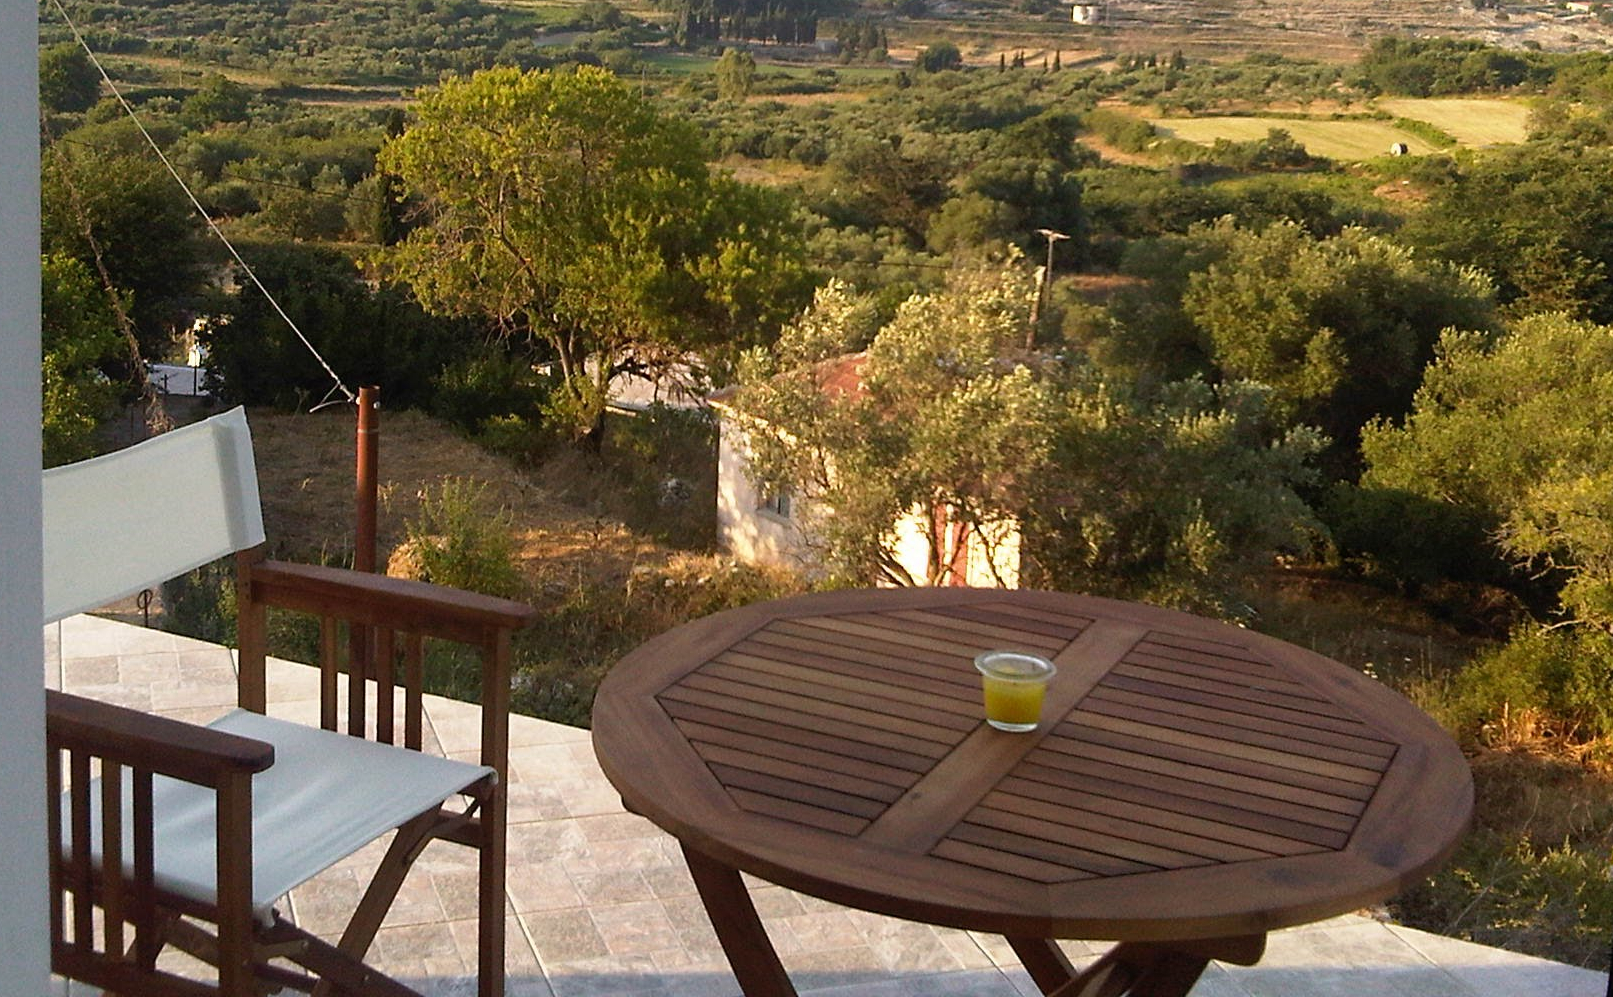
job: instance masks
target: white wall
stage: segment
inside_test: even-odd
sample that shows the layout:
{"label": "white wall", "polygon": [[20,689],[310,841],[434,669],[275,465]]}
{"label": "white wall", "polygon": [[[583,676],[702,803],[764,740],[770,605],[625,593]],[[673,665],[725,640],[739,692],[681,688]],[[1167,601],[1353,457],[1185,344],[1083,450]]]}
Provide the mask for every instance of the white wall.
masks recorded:
{"label": "white wall", "polygon": [[762,497],[746,475],[749,449],[745,433],[725,412],[719,410],[719,447],[717,493],[717,530],[719,542],[737,558],[750,563],[781,566],[794,570],[811,570],[807,546],[796,521],[783,519],[760,508]]}
{"label": "white wall", "polygon": [[48,963],[44,799],[42,591],[40,549],[39,254],[37,114],[37,9],[32,0],[0,0],[0,234],[0,401],[0,557],[0,798],[6,802],[0,808],[0,995],[41,995],[48,990]]}

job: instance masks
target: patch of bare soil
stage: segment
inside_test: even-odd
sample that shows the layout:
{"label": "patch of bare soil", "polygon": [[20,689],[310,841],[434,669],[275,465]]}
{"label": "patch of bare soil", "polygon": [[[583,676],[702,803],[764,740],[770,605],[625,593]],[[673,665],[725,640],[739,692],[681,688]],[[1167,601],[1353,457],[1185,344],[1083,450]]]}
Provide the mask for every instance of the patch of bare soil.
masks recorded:
{"label": "patch of bare soil", "polygon": [[781,94],[755,94],[746,99],[746,103],[777,103],[789,106],[800,106],[830,103],[862,102],[868,99],[868,93],[857,91],[826,91],[817,93]]}
{"label": "patch of bare soil", "polygon": [[[536,581],[553,577],[626,578],[636,564],[665,562],[668,550],[636,534],[601,508],[578,507],[541,485],[507,459],[490,454],[441,423],[416,411],[382,413],[378,480],[382,496],[378,560],[381,564],[405,536],[405,524],[419,515],[421,495],[451,476],[485,482],[487,504],[509,510],[523,571]],[[349,560],[353,544],[356,427],[352,410],[341,408],[315,414],[288,414],[263,410],[250,412],[267,534],[275,548],[301,560],[322,557],[339,562]]]}
{"label": "patch of bare soil", "polygon": [[1398,180],[1382,184],[1373,189],[1373,194],[1379,198],[1390,202],[1412,206],[1420,206],[1429,200],[1430,194],[1426,189],[1408,180]]}
{"label": "patch of bare soil", "polygon": [[1098,153],[1104,162],[1113,164],[1147,166],[1159,164],[1146,154],[1124,151],[1106,142],[1094,133],[1086,132],[1076,137],[1079,144]]}

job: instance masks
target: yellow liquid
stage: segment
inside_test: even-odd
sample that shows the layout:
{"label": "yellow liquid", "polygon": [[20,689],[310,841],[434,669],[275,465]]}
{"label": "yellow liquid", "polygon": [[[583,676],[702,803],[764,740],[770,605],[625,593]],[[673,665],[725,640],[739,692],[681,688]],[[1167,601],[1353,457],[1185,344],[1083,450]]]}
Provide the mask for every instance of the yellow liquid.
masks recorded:
{"label": "yellow liquid", "polygon": [[1041,683],[1013,682],[984,677],[983,682],[984,708],[988,720],[1017,725],[1036,725],[1039,721],[1046,685]]}

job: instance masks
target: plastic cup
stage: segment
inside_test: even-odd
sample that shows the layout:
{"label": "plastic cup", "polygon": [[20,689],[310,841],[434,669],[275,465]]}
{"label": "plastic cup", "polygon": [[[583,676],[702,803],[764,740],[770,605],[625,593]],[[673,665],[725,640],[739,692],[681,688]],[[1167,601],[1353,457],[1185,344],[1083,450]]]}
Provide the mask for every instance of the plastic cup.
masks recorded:
{"label": "plastic cup", "polygon": [[987,722],[995,729],[1010,732],[1026,732],[1034,730],[1038,726],[1047,684],[1056,672],[1056,667],[1045,658],[1021,652],[996,650],[982,653],[973,660],[982,677],[983,697]]}

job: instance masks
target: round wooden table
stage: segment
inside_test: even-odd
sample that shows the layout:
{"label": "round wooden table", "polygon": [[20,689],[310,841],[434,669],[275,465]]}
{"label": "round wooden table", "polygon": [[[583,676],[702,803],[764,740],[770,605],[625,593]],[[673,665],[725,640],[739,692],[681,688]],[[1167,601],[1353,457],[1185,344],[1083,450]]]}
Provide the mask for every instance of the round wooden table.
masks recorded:
{"label": "round wooden table", "polygon": [[[740,881],[739,870],[830,901],[902,918],[1005,935],[1044,993],[1066,995],[1182,995],[1211,958],[1251,965],[1262,955],[1266,931],[1346,912],[1387,898],[1441,864],[1468,823],[1474,799],[1470,771],[1455,744],[1433,721],[1388,688],[1320,655],[1246,630],[1158,608],[1061,593],[935,588],[838,591],[757,604],[691,622],[644,644],[617,664],[600,688],[592,716],[595,754],[627,806],[679,838],[711,919],[747,997],[795,994]],[[994,647],[1037,652],[1058,664],[1037,732],[1006,734],[984,724],[975,654]],[[1084,974],[1075,974],[1050,938],[1122,941]]]}

